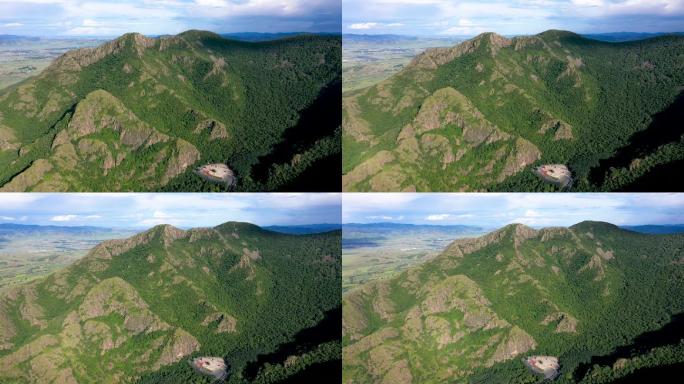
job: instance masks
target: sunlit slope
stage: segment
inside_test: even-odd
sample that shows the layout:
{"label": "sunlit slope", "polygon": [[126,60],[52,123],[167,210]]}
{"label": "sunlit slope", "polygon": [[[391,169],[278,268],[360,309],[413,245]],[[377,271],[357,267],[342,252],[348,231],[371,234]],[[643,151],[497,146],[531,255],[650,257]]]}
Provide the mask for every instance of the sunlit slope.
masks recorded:
{"label": "sunlit slope", "polygon": [[[96,247],[85,257],[72,265],[41,280],[15,287],[0,293],[0,380],[4,383],[44,383],[134,382],[141,377],[148,382],[178,383],[208,382],[193,371],[187,361],[190,356],[205,355],[224,357],[230,366],[231,382],[251,381],[274,382],[306,369],[312,364],[339,359],[339,341],[329,340],[302,345],[287,361],[275,361],[268,367],[254,365],[258,355],[275,352],[281,344],[293,341],[297,333],[314,326],[323,319],[325,313],[340,305],[340,232],[300,236],[277,234],[249,224],[230,222],[214,228],[184,231],[170,226],[158,226],[125,240],[106,241]],[[252,364],[254,372],[245,372],[246,364]]]}
{"label": "sunlit slope", "polygon": [[100,47],[75,50],[61,56],[39,75],[0,92],[0,181],[3,190],[93,191],[202,190],[218,189],[193,176],[191,170],[204,162],[225,162],[238,173],[240,190],[270,190],[296,187],[296,180],[332,158],[339,158],[339,119],[322,119],[316,127],[307,122],[322,112],[329,101],[330,90],[339,87],[340,65],[340,37],[307,35],[266,42],[252,43],[229,40],[209,32],[189,31],[178,35],[153,39],[137,34],[127,34]]}
{"label": "sunlit slope", "polygon": [[[346,94],[343,101],[343,185],[347,191],[388,191],[553,190],[529,172],[533,166],[546,163],[567,164],[576,178],[575,189],[627,189],[654,169],[684,159],[684,146],[674,110],[669,110],[684,86],[684,37],[669,36],[624,43],[608,43],[591,40],[569,32],[549,31],[537,35],[510,39],[488,32],[451,48],[428,49],[401,72],[374,86]],[[641,131],[648,132],[634,146],[634,134]]]}
{"label": "sunlit slope", "polygon": [[[459,382],[519,383],[536,382],[536,378],[525,370],[519,358],[535,353],[559,356],[562,368],[560,382],[602,382],[623,375],[640,366],[641,362],[624,360],[623,369],[577,374],[578,365],[592,356],[605,354],[645,332],[662,327],[672,315],[684,311],[684,287],[681,250],[684,243],[683,235],[646,235],[625,231],[606,223],[584,222],[569,228],[546,228],[538,231],[522,225],[510,225],[479,238],[455,241],[439,256],[394,278],[367,284],[348,293],[343,298],[343,383],[368,383],[379,382],[422,383]],[[671,351],[684,361],[684,353],[678,339],[672,339]]]}

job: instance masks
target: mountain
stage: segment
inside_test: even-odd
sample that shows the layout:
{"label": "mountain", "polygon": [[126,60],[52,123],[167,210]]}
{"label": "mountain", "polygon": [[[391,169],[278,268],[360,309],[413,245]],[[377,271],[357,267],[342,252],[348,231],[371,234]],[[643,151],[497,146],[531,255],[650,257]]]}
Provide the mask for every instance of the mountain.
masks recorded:
{"label": "mountain", "polygon": [[224,191],[226,186],[210,184],[193,173],[194,167],[207,163],[222,162],[234,170],[238,179],[236,190],[339,190],[339,178],[329,171],[338,167],[340,155],[338,114],[329,113],[340,104],[341,40],[339,36],[305,35],[264,42],[245,42],[226,39],[210,32],[188,31],[178,35],[153,38],[131,33],[97,47],[74,50],[62,55],[38,75],[0,92],[0,191]]}
{"label": "mountain", "polygon": [[[230,39],[255,42],[273,40],[292,37],[303,35],[311,35],[310,33],[300,32],[291,32],[269,33],[247,32],[239,32],[237,33],[229,33],[221,34],[221,36]],[[340,34],[328,33],[319,33],[322,35],[327,35],[334,36]]]}
{"label": "mountain", "polygon": [[343,298],[343,383],[436,383],[451,382],[484,383],[533,383],[541,380],[525,368],[520,358],[532,355],[550,355],[560,358],[560,383],[605,383],[650,369],[684,363],[684,315],[683,255],[684,235],[649,235],[623,230],[611,224],[599,222],[583,222],[568,228],[546,228],[537,230],[518,224],[509,225],[480,237],[455,240],[438,256],[389,279],[375,281],[349,291]]}
{"label": "mountain", "polygon": [[653,234],[669,234],[680,233],[684,232],[684,224],[669,224],[665,225],[644,225],[622,226],[621,228],[637,232]]}
{"label": "mountain", "polygon": [[[102,242],[77,262],[44,278],[0,291],[0,381],[4,383],[91,383],[95,382],[184,383],[209,383],[208,379],[194,372],[187,360],[196,356],[217,356],[225,358],[229,366],[230,382],[279,382],[322,366],[339,365],[340,303],[340,231],[300,236],[275,233],[247,223],[229,222],[216,227],[182,230],[166,225],[161,225],[126,239]],[[335,379],[335,371],[327,371],[327,378]]]}
{"label": "mountain", "polygon": [[651,33],[633,32],[617,32],[613,33],[585,34],[581,36],[596,40],[611,42],[619,42],[639,40],[644,39],[651,38],[659,36],[668,35],[683,35],[683,32],[674,32],[670,33],[660,32]]}
{"label": "mountain", "polygon": [[343,99],[343,190],[350,191],[464,191],[489,190],[518,191],[556,190],[560,188],[543,181],[530,171],[539,164],[558,163],[566,165],[573,174],[575,190],[674,190],[684,183],[671,175],[684,160],[684,144],[681,127],[684,77],[683,64],[684,36],[664,36],[631,42],[609,43],[586,38],[570,32],[552,30],[533,36],[506,38],[493,33],[485,33],[453,47],[429,49],[414,58],[410,65],[390,78],[368,88],[346,93]]}
{"label": "mountain", "polygon": [[33,225],[9,223],[0,223],[0,234],[7,235],[12,235],[18,233],[51,232],[64,233],[62,232],[81,233],[92,233],[116,231],[110,228],[91,226],[65,226],[43,225]]}
{"label": "mountain", "polygon": [[310,234],[326,232],[331,231],[341,230],[342,225],[338,224],[328,224],[323,223],[323,224],[294,225],[288,226],[284,225],[280,225],[266,226],[262,228],[276,232],[291,234]]}

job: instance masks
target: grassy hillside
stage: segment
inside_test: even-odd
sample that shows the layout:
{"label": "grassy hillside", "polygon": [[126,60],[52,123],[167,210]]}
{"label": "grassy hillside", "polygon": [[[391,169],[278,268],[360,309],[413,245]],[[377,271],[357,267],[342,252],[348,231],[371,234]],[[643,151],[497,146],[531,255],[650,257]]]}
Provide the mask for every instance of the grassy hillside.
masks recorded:
{"label": "grassy hillside", "polygon": [[398,74],[369,88],[345,94],[343,101],[343,188],[349,191],[455,191],[460,190],[551,191],[557,188],[538,179],[531,171],[537,164],[565,163],[575,176],[575,190],[673,190],[680,184],[667,175],[684,159],[681,119],[682,86],[684,82],[684,36],[663,36],[644,40],[617,43],[601,42],[563,31],[548,31],[537,35],[508,39],[492,33],[483,34],[454,47],[428,49]]}
{"label": "grassy hillside", "polygon": [[39,75],[0,92],[0,183],[3,191],[219,191],[226,187],[209,184],[192,173],[193,167],[210,162],[223,162],[236,172],[239,182],[236,190],[339,190],[339,178],[332,178],[339,156],[340,119],[329,111],[339,105],[341,37],[306,35],[265,42],[244,42],[226,39],[209,32],[189,31],[178,35],[153,39],[137,34],[127,34],[102,46],[71,51],[57,59]]}
{"label": "grassy hillside", "polygon": [[[250,224],[230,222],[214,228],[183,231],[170,226],[159,226],[127,239],[104,241],[78,262],[45,278],[0,292],[0,380],[4,383],[31,383],[54,382],[66,383],[115,382],[164,383],[209,383],[208,379],[195,373],[187,362],[191,356],[223,356],[230,367],[229,383],[255,382],[262,383],[280,382],[323,365],[339,365],[340,248],[340,232],[295,236],[266,231]],[[335,379],[337,373],[328,371],[326,377]]]}
{"label": "grassy hillside", "polygon": [[534,383],[542,381],[524,367],[519,358],[536,354],[558,356],[561,366],[560,383],[607,383],[629,375],[643,368],[684,363],[684,350],[681,314],[684,310],[683,235],[650,235],[627,231],[606,223],[584,222],[568,228],[546,228],[538,231],[522,225],[511,225],[481,237],[454,241],[440,255],[391,279],[370,283],[347,293],[343,298],[343,383],[391,382],[398,383],[438,383],[447,381],[478,383]]}

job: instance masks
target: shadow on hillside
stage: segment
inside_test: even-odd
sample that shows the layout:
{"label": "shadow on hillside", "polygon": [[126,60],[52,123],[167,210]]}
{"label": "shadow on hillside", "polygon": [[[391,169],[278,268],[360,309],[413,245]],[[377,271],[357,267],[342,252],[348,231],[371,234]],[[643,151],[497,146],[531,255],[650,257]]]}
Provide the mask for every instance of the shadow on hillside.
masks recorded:
{"label": "shadow on hillside", "polygon": [[684,338],[684,313],[680,313],[671,317],[671,321],[659,329],[643,333],[635,338],[631,344],[621,346],[617,348],[609,354],[597,356],[593,356],[589,362],[580,364],[574,371],[575,381],[580,382],[594,365],[607,366],[612,366],[618,358],[628,358],[645,353],[656,347],[661,347],[673,344],[679,344],[680,340]]}
{"label": "shadow on hillside", "polygon": [[[671,105],[662,111],[654,115],[651,124],[644,130],[634,133],[626,146],[621,147],[616,154],[610,158],[601,160],[598,166],[591,169],[589,176],[591,183],[598,186],[603,184],[605,175],[612,167],[617,168],[628,167],[633,159],[646,156],[662,145],[670,142],[677,141],[684,132],[684,92],[682,92]],[[652,170],[648,174],[626,187],[625,190],[649,191],[672,191],[682,185],[682,179],[674,177],[669,171],[674,168],[667,163]]]}
{"label": "shadow on hillside", "polygon": [[[281,142],[273,148],[270,154],[260,157],[257,164],[252,168],[252,177],[260,182],[266,182],[270,168],[275,164],[289,164],[294,155],[303,152],[318,140],[328,136],[334,135],[336,129],[341,126],[342,80],[338,78],[325,86],[311,105],[301,112],[298,123],[284,132]],[[341,191],[341,153],[321,160],[308,169],[296,179],[281,187],[282,190],[301,191]]]}
{"label": "shadow on hillside", "polygon": [[[302,330],[295,335],[293,341],[280,345],[278,349],[274,352],[257,356],[257,360],[248,364],[244,370],[246,379],[250,381],[254,380],[258,373],[259,369],[267,363],[274,365],[283,363],[289,356],[296,355],[309,351],[314,347],[322,343],[340,340],[342,332],[342,323],[341,325],[342,314],[341,305],[327,312],[326,311],[324,318],[313,327]],[[324,363],[315,364],[290,378],[286,382],[298,382],[290,380],[303,374],[308,380],[313,379],[313,382],[341,382],[341,369],[331,371],[329,367],[335,367],[338,363],[341,367],[341,359],[340,362],[333,361]]]}
{"label": "shadow on hillside", "polygon": [[679,377],[684,370],[684,363],[677,363],[675,364],[640,369],[622,378],[612,381],[612,384],[641,384],[649,382],[656,383],[671,383],[673,378]]}

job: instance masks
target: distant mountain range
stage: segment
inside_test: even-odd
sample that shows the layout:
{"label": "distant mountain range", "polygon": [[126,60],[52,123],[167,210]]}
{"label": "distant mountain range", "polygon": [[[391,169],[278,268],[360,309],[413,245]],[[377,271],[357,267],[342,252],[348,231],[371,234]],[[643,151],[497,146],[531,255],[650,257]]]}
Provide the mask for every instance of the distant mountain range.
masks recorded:
{"label": "distant mountain range", "polygon": [[652,234],[665,234],[684,233],[684,224],[668,224],[666,225],[641,225],[621,226],[621,228],[636,232]]}
{"label": "distant mountain range", "polygon": [[306,225],[294,225],[290,226],[282,225],[274,225],[261,227],[267,230],[283,233],[292,234],[310,234],[327,232],[331,231],[342,230],[342,224],[310,224]]}
{"label": "distant mountain range", "polygon": [[62,232],[81,233],[104,232],[112,231],[113,229],[104,227],[92,226],[65,226],[43,225],[29,225],[9,223],[0,223],[0,235],[15,232],[27,233],[28,232]]}
{"label": "distant mountain range", "polygon": [[617,42],[632,41],[646,39],[660,36],[673,35],[684,35],[684,32],[658,32],[652,33],[630,32],[616,32],[614,33],[586,34],[582,34],[582,36],[593,39],[602,41],[613,42]]}

